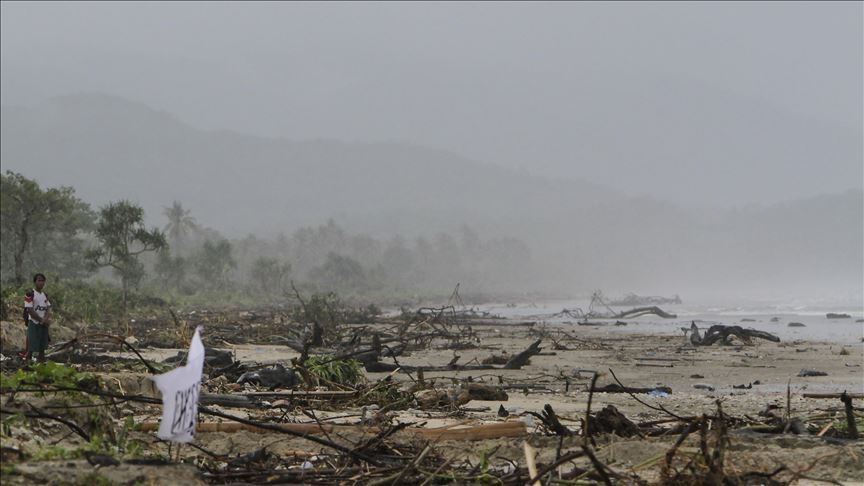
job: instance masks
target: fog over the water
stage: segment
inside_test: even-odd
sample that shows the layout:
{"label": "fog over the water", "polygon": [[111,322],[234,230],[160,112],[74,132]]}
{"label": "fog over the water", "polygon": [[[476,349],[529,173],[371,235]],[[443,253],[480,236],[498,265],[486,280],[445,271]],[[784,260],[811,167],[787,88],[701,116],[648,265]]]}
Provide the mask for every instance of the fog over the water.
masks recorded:
{"label": "fog over the water", "polygon": [[497,290],[583,292],[593,288],[700,296],[833,297],[860,304],[864,275],[863,142],[864,11],[860,2],[676,3],[48,3],[3,3],[0,7],[0,100],[2,104],[2,166],[48,186],[69,185],[94,206],[125,197],[140,202],[153,223],[162,225],[161,210],[177,199],[202,223],[229,237],[289,235],[303,225],[322,225],[330,218],[347,232],[386,242],[398,234],[409,242],[443,232],[463,236],[463,255],[471,255],[469,227],[483,241],[495,241],[504,261],[526,248],[531,258],[476,280],[475,285]]}

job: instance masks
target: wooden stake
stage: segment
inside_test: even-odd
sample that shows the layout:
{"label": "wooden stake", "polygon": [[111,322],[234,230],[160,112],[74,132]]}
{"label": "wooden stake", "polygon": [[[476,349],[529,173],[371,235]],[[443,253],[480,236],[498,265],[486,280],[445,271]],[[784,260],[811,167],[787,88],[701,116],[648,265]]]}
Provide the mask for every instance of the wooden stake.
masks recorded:
{"label": "wooden stake", "polygon": [[[532,446],[525,440],[523,443],[523,448],[526,460],[529,476],[533,478],[537,476],[537,469],[535,459],[535,452]],[[541,486],[539,479],[534,481],[531,486]]]}

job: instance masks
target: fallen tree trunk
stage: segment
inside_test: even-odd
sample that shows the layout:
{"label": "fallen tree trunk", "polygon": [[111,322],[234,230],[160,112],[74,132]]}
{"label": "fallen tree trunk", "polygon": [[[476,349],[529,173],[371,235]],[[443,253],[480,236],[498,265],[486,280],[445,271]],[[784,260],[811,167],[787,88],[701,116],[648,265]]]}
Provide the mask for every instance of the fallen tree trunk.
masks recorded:
{"label": "fallen tree trunk", "polygon": [[224,407],[239,408],[260,408],[257,402],[243,395],[219,394],[202,393],[199,398],[201,405],[216,405]]}
{"label": "fallen tree trunk", "polygon": [[692,320],[691,327],[690,343],[696,346],[709,346],[721,340],[727,341],[730,335],[734,335],[749,345],[752,341],[752,338],[758,338],[768,340],[774,342],[780,342],[780,338],[772,334],[762,331],[751,329],[745,329],[740,326],[736,326],[714,325],[710,327],[704,336],[700,336],[699,329]]}
{"label": "fallen tree trunk", "polygon": [[649,388],[631,387],[623,387],[617,383],[614,383],[603,386],[605,387],[594,387],[594,393],[620,393],[643,394],[647,394],[653,392],[663,392],[669,394],[673,393],[670,387],[662,386]]}
{"label": "fallen tree trunk", "polygon": [[[405,432],[432,440],[464,440],[468,441],[507,437],[520,437],[527,434],[527,429],[525,423],[520,421],[509,421],[505,422],[494,423],[465,427],[446,426],[438,428],[405,427]],[[280,429],[297,433],[309,435],[327,435],[333,433],[357,432],[368,435],[375,435],[381,432],[381,428],[368,426],[310,423],[273,424]],[[253,432],[266,433],[271,430],[242,423],[230,422],[208,422],[196,424],[196,433],[223,432],[230,433],[244,430]],[[140,425],[140,430],[146,432],[158,431],[159,422],[145,422]]]}
{"label": "fallen tree trunk", "polygon": [[535,325],[537,321],[511,321],[499,318],[487,318],[483,319],[474,319],[459,321],[459,324],[465,326],[470,326],[474,327],[479,326],[512,327],[531,327]]}
{"label": "fallen tree trunk", "polygon": [[[804,393],[803,396],[804,398],[827,399],[834,399],[841,398],[845,392],[843,393]],[[860,393],[847,393],[846,395],[854,399],[864,399],[864,394]]]}

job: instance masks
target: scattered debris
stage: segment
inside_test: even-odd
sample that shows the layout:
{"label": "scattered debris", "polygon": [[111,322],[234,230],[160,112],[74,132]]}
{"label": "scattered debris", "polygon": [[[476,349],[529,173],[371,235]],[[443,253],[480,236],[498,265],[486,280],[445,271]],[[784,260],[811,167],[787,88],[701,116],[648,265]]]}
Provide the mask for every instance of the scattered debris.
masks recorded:
{"label": "scattered debris", "polygon": [[[698,350],[674,336],[653,337],[649,346],[621,332],[538,325],[510,326],[510,321],[477,311],[465,312],[452,305],[385,319],[374,324],[349,324],[319,318],[320,339],[311,339],[315,329],[262,309],[251,313],[181,313],[180,329],[205,316],[216,322],[206,335],[223,347],[234,347],[234,341],[272,343],[266,363],[236,360],[232,351],[208,349],[196,442],[181,449],[153,439],[160,398],[135,383],[147,378],[150,367],[163,372],[168,366],[143,359],[120,358],[117,349],[133,351],[157,340],[149,336],[123,345],[112,339],[81,339],[55,354],[75,365],[16,374],[16,359],[2,361],[3,432],[17,435],[2,448],[4,485],[15,466],[29,474],[20,484],[38,482],[31,466],[51,467],[76,461],[81,472],[68,473],[68,484],[157,484],[144,469],[178,472],[174,482],[222,484],[433,484],[448,483],[520,485],[527,484],[786,484],[807,477],[808,471],[797,458],[817,455],[802,446],[781,455],[765,455],[765,441],[807,441],[838,453],[816,476],[853,480],[864,477],[857,448],[850,452],[829,441],[847,441],[862,427],[860,412],[851,402],[862,394],[823,394],[811,398],[849,399],[842,407],[804,407],[762,402],[748,414],[737,399],[759,400],[764,394],[733,393],[713,410],[703,410],[707,394],[684,390],[673,396],[672,389],[656,382],[723,376],[715,366],[736,366],[747,360],[747,370],[729,369],[736,390],[748,390],[763,381],[776,384],[776,375],[751,375],[765,356],[802,360],[807,357],[771,346],[750,354],[741,346]],[[609,370],[615,382],[597,388],[596,381],[608,374],[578,367],[599,360],[621,360],[645,387],[627,387]],[[738,326],[711,326],[700,343],[757,338]],[[540,412],[521,411],[525,401],[506,409],[509,390],[550,399]],[[82,480],[82,473],[112,471],[123,468],[137,469],[142,477]],[[601,393],[627,393],[637,406],[632,409]],[[644,446],[655,449],[633,462],[619,455]],[[551,340],[559,358],[541,359],[543,342]],[[55,454],[60,461],[34,461],[34,452]],[[35,449],[20,446],[34,434],[44,441]],[[755,456],[780,461],[776,469],[751,460]],[[572,404],[583,400],[587,391],[588,405],[574,414]],[[61,452],[44,445],[58,439],[66,450]],[[688,415],[687,404],[700,403],[697,415]],[[697,382],[694,388],[714,392],[715,386]],[[592,413],[591,402],[614,400],[615,406],[601,402]],[[121,375],[134,365],[136,378]],[[182,353],[167,362],[173,365],[183,361]],[[465,406],[476,399],[489,406]],[[638,443],[641,437],[652,437],[652,442]],[[179,475],[182,467],[192,476]]]}
{"label": "scattered debris", "polygon": [[814,370],[804,369],[803,369],[796,375],[799,377],[812,377],[829,376],[826,372]]}
{"label": "scattered debris", "polygon": [[298,383],[297,376],[293,370],[284,368],[280,363],[272,367],[244,373],[235,382],[239,384],[248,383],[258,385],[272,390],[278,388],[294,388]]}

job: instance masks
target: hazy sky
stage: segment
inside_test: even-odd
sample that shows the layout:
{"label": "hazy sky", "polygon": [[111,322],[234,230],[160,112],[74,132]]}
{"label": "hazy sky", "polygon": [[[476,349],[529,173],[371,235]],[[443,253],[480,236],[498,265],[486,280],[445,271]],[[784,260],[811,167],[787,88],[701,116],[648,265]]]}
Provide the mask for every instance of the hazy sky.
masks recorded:
{"label": "hazy sky", "polygon": [[169,112],[193,125],[295,139],[328,138],[355,141],[397,140],[456,151],[469,157],[552,177],[579,177],[635,193],[649,193],[674,201],[708,205],[731,205],[782,200],[862,186],[862,11],[862,2],[670,3],[295,3],[64,3],[3,1],[2,8],[2,104],[32,104],[54,95],[88,91],[120,95]]}

